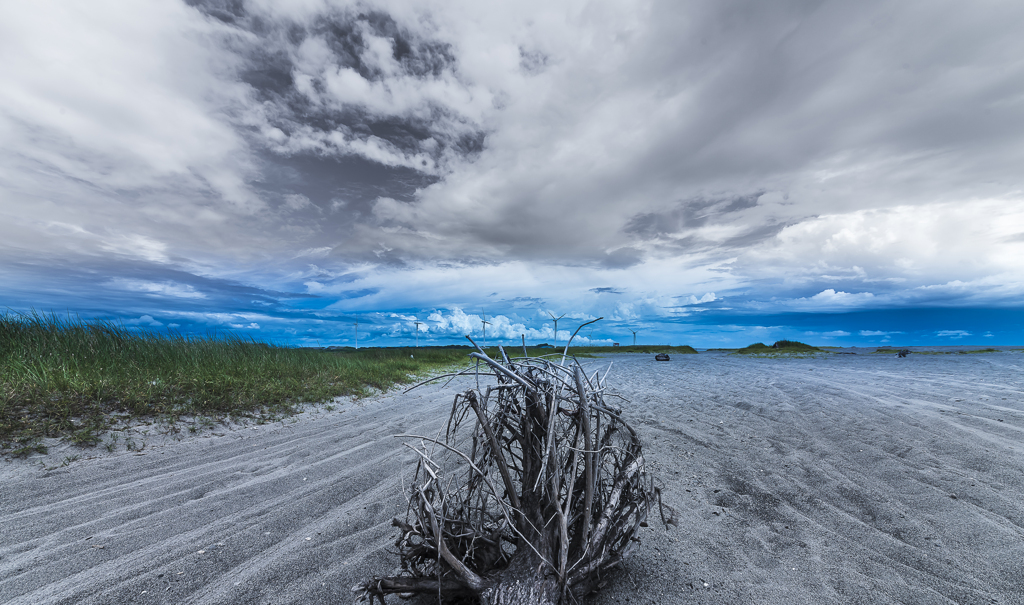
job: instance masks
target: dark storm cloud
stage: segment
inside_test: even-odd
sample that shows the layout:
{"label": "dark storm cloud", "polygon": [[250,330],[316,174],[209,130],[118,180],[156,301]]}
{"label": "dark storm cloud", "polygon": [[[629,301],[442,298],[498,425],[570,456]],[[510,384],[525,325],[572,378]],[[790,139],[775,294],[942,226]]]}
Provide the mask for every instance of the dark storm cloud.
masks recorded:
{"label": "dark storm cloud", "polygon": [[372,221],[372,205],[381,195],[411,202],[417,189],[436,181],[436,178],[407,168],[385,166],[358,156],[328,157],[311,154],[297,154],[283,157],[266,154],[263,158],[263,168],[258,186],[263,190],[275,195],[298,194],[306,196],[316,207],[325,212],[342,211],[342,220],[333,221],[340,228],[353,221]]}
{"label": "dark storm cloud", "polygon": [[734,215],[757,206],[757,201],[765,192],[761,191],[752,194],[709,199],[700,197],[678,203],[664,211],[643,213],[633,216],[624,226],[623,231],[633,237],[635,242],[651,244],[657,250],[674,254],[714,250],[727,253],[731,250],[750,247],[775,236],[788,225],[772,221],[767,224],[756,224],[743,228],[741,232],[725,237],[709,238],[700,233],[701,228],[718,225],[730,225],[741,224]]}
{"label": "dark storm cloud", "polygon": [[646,243],[661,251],[674,254],[713,251],[728,254],[737,249],[746,249],[775,237],[786,227],[797,222],[781,223],[769,219],[762,224],[754,222],[733,235],[710,238],[700,234],[701,228],[722,225],[734,226],[744,224],[736,215],[758,206],[758,199],[766,192],[760,191],[751,194],[708,199],[700,197],[678,203],[664,211],[641,213],[633,216],[623,228],[623,232],[633,237],[638,244]]}
{"label": "dark storm cloud", "polygon": [[[241,2],[215,0],[208,2],[190,0],[189,5],[249,35],[231,39],[230,46],[243,57],[239,77],[250,86],[262,109],[264,143],[279,154],[315,153],[339,156],[359,154],[386,165],[399,165],[431,175],[453,159],[471,157],[483,149],[484,132],[456,108],[428,99],[403,98],[396,84],[428,86],[450,77],[457,80],[458,60],[450,42],[427,38],[402,26],[387,12],[366,7],[332,7],[302,19],[276,18]],[[365,152],[357,143],[383,142],[384,156]],[[356,87],[363,91],[359,99],[347,96]]]}
{"label": "dark storm cloud", "polygon": [[678,233],[685,230],[700,227],[710,222],[726,222],[730,219],[729,214],[755,207],[759,198],[766,192],[759,191],[751,194],[708,199],[700,197],[678,203],[673,207],[665,211],[636,214],[625,226],[623,231],[648,239],[662,237]]}
{"label": "dark storm cloud", "polygon": [[590,289],[590,293],[591,292],[598,294],[622,294],[625,292],[620,289],[612,287],[596,287]]}
{"label": "dark storm cloud", "polygon": [[638,264],[642,262],[644,257],[643,251],[637,248],[631,247],[623,247],[608,252],[604,258],[600,260],[600,264],[605,267],[611,269],[624,269]]}
{"label": "dark storm cloud", "polygon": [[727,250],[734,249],[744,249],[752,247],[766,240],[773,238],[789,225],[780,223],[771,223],[757,226],[756,226],[738,235],[726,238],[717,243],[716,245]]}

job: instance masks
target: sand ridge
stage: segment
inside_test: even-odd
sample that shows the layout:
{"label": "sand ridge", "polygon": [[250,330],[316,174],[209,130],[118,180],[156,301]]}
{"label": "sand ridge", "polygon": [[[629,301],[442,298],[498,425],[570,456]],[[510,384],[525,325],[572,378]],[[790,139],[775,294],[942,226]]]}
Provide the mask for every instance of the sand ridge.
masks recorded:
{"label": "sand ridge", "polygon": [[[648,355],[615,355],[610,385],[645,442],[646,454],[662,484],[665,501],[679,510],[680,527],[666,530],[656,522],[642,532],[642,547],[591,603],[1022,603],[1024,593],[1024,355],[1011,353],[959,356],[822,355],[810,358],[761,359],[705,352],[657,363]],[[391,517],[405,513],[400,474],[411,470],[412,456],[392,434],[433,434],[440,430],[458,385],[385,395],[329,413],[304,414],[288,422],[173,443],[79,461],[46,473],[34,462],[3,462],[0,493],[0,602],[16,604],[69,603],[349,603],[351,586],[368,575],[394,572]],[[585,360],[587,367],[604,369],[609,360]]]}

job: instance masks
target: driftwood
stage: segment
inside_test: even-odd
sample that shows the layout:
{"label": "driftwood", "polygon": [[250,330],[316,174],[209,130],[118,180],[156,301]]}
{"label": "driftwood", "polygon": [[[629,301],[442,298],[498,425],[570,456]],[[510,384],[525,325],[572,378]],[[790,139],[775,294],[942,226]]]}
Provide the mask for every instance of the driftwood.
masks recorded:
{"label": "driftwood", "polygon": [[[477,360],[477,388],[456,395],[444,435],[430,436],[402,435],[419,458],[412,484],[406,491],[409,503],[406,520],[394,519],[401,574],[389,577],[375,577],[353,588],[361,600],[384,603],[386,594],[408,597],[420,592],[437,597],[439,602],[480,602],[488,605],[574,603],[602,586],[608,571],[619,565],[639,541],[636,535],[646,522],[654,498],[661,495],[646,472],[640,440],[618,410],[604,401],[606,374],[588,376],[573,358],[566,364],[567,346],[560,358],[525,357],[512,359],[499,346],[500,360],[490,359],[480,347],[471,356]],[[675,524],[672,509],[662,506],[662,521]],[[481,387],[480,369],[491,384]]]}

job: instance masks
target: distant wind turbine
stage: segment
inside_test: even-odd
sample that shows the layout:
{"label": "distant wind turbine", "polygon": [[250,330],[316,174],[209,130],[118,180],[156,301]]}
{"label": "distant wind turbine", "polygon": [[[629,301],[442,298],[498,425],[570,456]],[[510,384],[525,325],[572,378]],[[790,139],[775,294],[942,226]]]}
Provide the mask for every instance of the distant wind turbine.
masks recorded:
{"label": "distant wind turbine", "polygon": [[558,342],[557,335],[557,324],[559,319],[563,318],[566,314],[563,313],[562,315],[556,318],[550,311],[546,311],[552,319],[554,323],[554,338],[556,346]]}
{"label": "distant wind turbine", "polygon": [[636,339],[637,331],[635,330],[630,329],[630,330],[633,334],[633,346],[637,345],[636,344]]}
{"label": "distant wind turbine", "polygon": [[418,349],[418,340],[419,326],[423,324],[421,323],[423,322],[415,321],[416,333],[416,343],[415,345]]}
{"label": "distant wind turbine", "polygon": [[358,349],[358,321],[354,322],[355,343],[355,348]]}
{"label": "distant wind turbine", "polygon": [[486,325],[491,324],[486,319],[486,315],[484,312],[482,322],[483,331],[482,338],[482,345],[486,347]]}

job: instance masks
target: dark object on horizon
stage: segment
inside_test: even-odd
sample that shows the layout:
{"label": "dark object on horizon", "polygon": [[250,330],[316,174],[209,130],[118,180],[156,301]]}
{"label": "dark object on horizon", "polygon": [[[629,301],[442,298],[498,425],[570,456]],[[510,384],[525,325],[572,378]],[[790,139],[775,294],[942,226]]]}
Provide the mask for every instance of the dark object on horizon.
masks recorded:
{"label": "dark object on horizon", "polygon": [[664,353],[660,353],[655,356],[655,360],[658,361],[668,361],[670,360],[670,356]]}
{"label": "dark object on horizon", "polygon": [[534,346],[536,347],[534,348],[555,348],[554,346],[547,343],[542,343]]}
{"label": "dark object on horizon", "polygon": [[[497,384],[456,394],[443,439],[401,434],[416,441],[405,444],[419,456],[405,520],[392,520],[399,533],[396,544],[402,570],[399,575],[372,578],[352,588],[362,600],[384,602],[384,595],[421,593],[438,597],[441,603],[462,599],[505,605],[549,605],[577,603],[600,586],[636,545],[639,528],[647,526],[648,513],[661,492],[647,474],[639,436],[602,397],[606,376],[586,376],[578,364],[525,356],[512,362],[500,346],[501,361],[491,359],[480,349],[470,355],[490,368]],[[660,507],[663,523],[677,525],[672,508]]]}
{"label": "dark object on horizon", "polygon": [[897,356],[901,358],[904,358],[911,352],[907,349],[903,349],[898,352]]}

